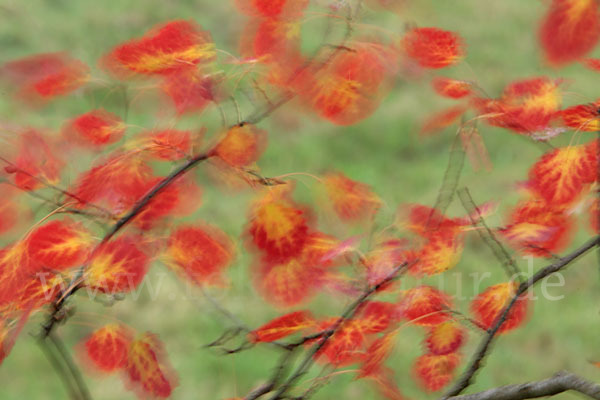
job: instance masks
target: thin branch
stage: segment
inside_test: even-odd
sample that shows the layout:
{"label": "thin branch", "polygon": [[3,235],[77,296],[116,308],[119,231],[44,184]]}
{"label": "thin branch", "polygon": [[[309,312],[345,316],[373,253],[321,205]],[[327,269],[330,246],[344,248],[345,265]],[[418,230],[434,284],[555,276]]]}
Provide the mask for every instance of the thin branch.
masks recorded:
{"label": "thin branch", "polygon": [[481,225],[485,230],[477,230],[481,238],[488,246],[496,257],[501,263],[505,270],[509,278],[518,277],[516,278],[521,278],[520,272],[514,260],[508,252],[493,233],[485,221],[479,209],[473,199],[467,187],[465,187],[458,190],[458,196],[464,208],[467,212],[473,226]]}
{"label": "thin branch", "polygon": [[515,294],[494,325],[487,335],[484,336],[467,369],[455,384],[442,398],[445,400],[458,395],[471,384],[474,376],[482,365],[482,362],[498,332],[501,327],[507,319],[509,313],[519,297],[535,284],[546,277],[563,269],[579,257],[598,245],[600,242],[600,237],[596,237],[580,247],[558,261],[543,268],[537,272],[525,282],[520,284]]}
{"label": "thin branch", "polygon": [[521,384],[509,385],[496,388],[473,394],[451,397],[452,400],[521,400],[552,396],[568,391],[573,391],[578,392],[592,399],[600,399],[600,385],[584,379],[574,374],[565,371],[561,371],[550,378],[543,380]]}
{"label": "thin branch", "polygon": [[55,333],[51,333],[48,337],[56,348],[57,352],[63,360],[64,363],[67,367],[80,394],[79,398],[82,400],[87,400],[91,399],[91,396],[80,371],[70,355],[63,342]]}
{"label": "thin branch", "polygon": [[[354,317],[360,306],[382,287],[388,283],[398,278],[401,272],[406,269],[409,263],[404,263],[397,267],[389,274],[375,285],[367,289],[363,294],[350,304],[336,321],[329,331],[322,335],[320,340],[307,352],[303,360],[291,376],[279,386],[278,390],[269,398],[272,400],[281,399],[284,394],[293,386],[298,379],[308,371],[314,362],[314,357],[325,345],[328,341],[342,326],[344,322]],[[256,398],[247,397],[246,400],[252,400]]]}

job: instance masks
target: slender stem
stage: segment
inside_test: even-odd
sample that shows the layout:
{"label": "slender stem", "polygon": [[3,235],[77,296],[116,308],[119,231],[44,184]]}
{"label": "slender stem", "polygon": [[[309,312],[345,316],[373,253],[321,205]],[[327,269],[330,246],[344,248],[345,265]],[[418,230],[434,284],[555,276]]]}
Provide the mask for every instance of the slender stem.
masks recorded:
{"label": "slender stem", "polygon": [[510,301],[489,332],[485,335],[473,356],[466,371],[461,376],[457,382],[452,387],[441,399],[445,400],[458,395],[472,383],[472,380],[477,371],[481,368],[483,360],[487,354],[490,347],[501,327],[507,319],[509,313],[519,297],[535,284],[546,277],[564,268],[591,249],[597,246],[600,242],[600,237],[595,237],[580,247],[561,259],[541,269],[526,281],[520,284],[515,294]]}

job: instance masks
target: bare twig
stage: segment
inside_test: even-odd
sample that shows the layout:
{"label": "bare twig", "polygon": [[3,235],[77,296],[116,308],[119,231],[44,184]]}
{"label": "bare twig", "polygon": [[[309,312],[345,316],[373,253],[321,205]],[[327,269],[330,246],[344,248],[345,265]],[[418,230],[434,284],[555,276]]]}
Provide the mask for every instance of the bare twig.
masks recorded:
{"label": "bare twig", "polygon": [[552,396],[568,391],[575,391],[594,399],[600,399],[600,385],[584,379],[574,374],[565,371],[561,371],[550,378],[539,381],[504,386],[472,394],[452,397],[449,399],[456,400],[521,400]]}
{"label": "bare twig", "polygon": [[501,327],[507,319],[509,313],[519,297],[535,284],[546,277],[565,268],[579,257],[598,245],[600,242],[600,237],[596,237],[554,263],[543,268],[537,272],[525,282],[522,282],[511,300],[497,320],[491,330],[486,334],[472,358],[467,369],[461,376],[451,389],[441,398],[445,400],[458,395],[472,383],[472,379],[482,365],[482,362],[498,332]]}

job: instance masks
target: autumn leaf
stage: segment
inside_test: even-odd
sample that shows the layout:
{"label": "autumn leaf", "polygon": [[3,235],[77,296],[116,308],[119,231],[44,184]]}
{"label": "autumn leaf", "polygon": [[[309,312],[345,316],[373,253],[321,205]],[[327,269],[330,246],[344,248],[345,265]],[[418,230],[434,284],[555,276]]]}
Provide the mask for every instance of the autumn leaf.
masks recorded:
{"label": "autumn leaf", "polygon": [[423,135],[428,135],[440,131],[453,124],[468,110],[464,105],[456,105],[434,113],[427,117],[423,123],[420,132]]}
{"label": "autumn leaf", "polygon": [[301,252],[308,235],[308,227],[304,211],[297,207],[287,195],[267,195],[254,204],[251,211],[249,231],[253,244],[271,258],[280,259],[278,258],[288,259],[297,255]]}
{"label": "autumn leaf", "polygon": [[458,99],[463,98],[470,95],[472,91],[471,84],[465,81],[457,80],[449,78],[443,77],[437,77],[432,80],[432,86],[436,92],[441,96],[453,99]]}
{"label": "autumn leaf", "polygon": [[540,42],[545,56],[549,63],[555,66],[560,66],[577,60],[583,57],[596,46],[600,37],[600,13],[598,9],[598,3],[594,0],[553,0],[547,13],[542,22],[539,33]]}
{"label": "autumn leaf", "polygon": [[180,160],[188,156],[191,150],[191,131],[186,131],[169,129],[152,132],[145,138],[147,145],[153,156],[161,160],[172,161]]}
{"label": "autumn leaf", "polygon": [[558,206],[571,204],[579,198],[585,187],[595,181],[596,157],[588,147],[581,145],[559,148],[555,149],[543,155],[529,171],[530,187],[548,203],[554,206]]}
{"label": "autumn leaf", "polygon": [[398,330],[394,330],[377,339],[367,348],[365,356],[358,374],[358,378],[370,376],[375,376],[383,371],[383,363],[391,354],[393,350]]}
{"label": "autumn leaf", "polygon": [[224,270],[231,264],[234,254],[233,244],[226,234],[217,228],[207,225],[198,225],[196,226],[180,226],[172,233],[168,241],[166,253],[168,266],[186,279],[197,285],[210,284],[223,284],[224,280],[222,276]]}
{"label": "autumn leaf", "polygon": [[464,239],[458,233],[453,236],[443,233],[440,228],[437,234],[431,234],[425,243],[416,251],[415,258],[416,262],[409,267],[408,271],[414,275],[419,276],[429,276],[438,274],[446,271],[457,265],[461,258],[464,245]]}
{"label": "autumn leaf", "polygon": [[451,308],[451,301],[448,295],[431,286],[422,285],[408,290],[400,297],[399,310],[401,315],[416,325],[431,326],[440,324],[448,319],[447,309]]}
{"label": "autumn leaf", "polygon": [[591,132],[595,132],[600,130],[600,100],[597,100],[596,102],[569,107],[561,111],[561,116],[565,125],[578,131]]}
{"label": "autumn leaf", "polygon": [[284,315],[273,320],[248,334],[252,342],[272,342],[307,329],[313,327],[315,323],[315,321],[309,311],[297,311]]}
{"label": "autumn leaf", "polygon": [[253,125],[249,124],[244,124],[243,126],[237,125],[229,129],[215,147],[211,150],[210,154],[218,157],[227,164],[234,167],[244,167],[258,160],[262,154],[266,146],[267,132],[257,128]]}
{"label": "autumn leaf", "polygon": [[564,207],[551,205],[545,201],[533,198],[518,204],[512,211],[509,222],[500,232],[507,240],[525,253],[540,257],[547,257],[553,253],[559,252],[567,246],[572,236],[574,225],[573,217],[565,212]]}
{"label": "autumn leaf", "polygon": [[30,233],[27,240],[27,248],[31,263],[36,263],[41,268],[59,271],[79,265],[85,262],[89,254],[93,241],[90,233],[80,224],[74,222],[69,219],[63,219],[50,222],[40,226]]}
{"label": "autumn leaf", "polygon": [[130,346],[127,360],[126,371],[126,375],[131,386],[138,394],[140,398],[166,398],[170,397],[174,389],[178,385],[177,377],[169,363],[162,343],[156,335],[149,333],[145,333],[133,341]]}
{"label": "autumn leaf", "polygon": [[464,341],[466,335],[464,330],[456,321],[447,321],[432,327],[429,330],[425,343],[429,353],[436,355],[444,355],[457,352],[456,351],[460,348]]}
{"label": "autumn leaf", "polygon": [[[355,320],[346,320],[329,339],[315,356],[320,362],[324,361],[336,367],[341,367],[359,362],[364,358],[363,350],[365,343],[365,337],[359,322]],[[331,328],[333,324],[337,321],[337,318],[332,318],[322,323],[320,331],[324,331]]]}
{"label": "autumn leaf", "polygon": [[77,143],[91,147],[99,147],[119,141],[123,135],[126,129],[124,122],[117,116],[102,109],[96,109],[83,114],[69,121],[63,129],[63,133],[66,139],[72,139]]}
{"label": "autumn leaf", "polygon": [[161,84],[160,87],[164,94],[169,98],[175,109],[177,115],[181,115],[194,112],[200,113],[213,101],[218,101],[218,81],[212,77],[201,72],[194,68],[187,68],[167,75]]}
{"label": "autumn leaf", "polygon": [[283,17],[287,19],[300,17],[302,12],[309,2],[308,0],[235,0],[235,3],[239,10],[245,14],[256,17],[266,17],[270,19],[275,19]]}
{"label": "autumn leaf", "polygon": [[436,69],[442,68],[458,63],[465,55],[465,48],[462,40],[456,33],[432,27],[425,27],[423,28],[415,28],[406,33],[402,41],[402,47],[406,55],[422,67]]}
{"label": "autumn leaf", "polygon": [[104,58],[104,64],[113,74],[125,78],[133,74],[154,75],[164,75],[180,71],[194,65],[211,61],[215,58],[215,47],[209,33],[201,30],[196,24],[190,21],[178,20],[157,26],[148,32],[140,39],[134,39],[118,46]]}
{"label": "autumn leaf", "polygon": [[454,353],[443,355],[426,354],[417,359],[413,367],[413,371],[420,384],[428,391],[433,392],[441,390],[444,387],[452,380],[454,371],[460,362],[460,357]]}
{"label": "autumn leaf", "polygon": [[363,219],[373,215],[381,204],[381,201],[368,185],[357,181],[352,180],[340,173],[331,173],[324,176],[323,180],[329,200],[330,200],[337,215],[344,221],[355,221]]}
{"label": "autumn leaf", "polygon": [[[491,286],[477,296],[471,303],[471,308],[477,319],[485,329],[492,329],[516,293],[518,286],[517,282],[508,282]],[[517,300],[503,323],[499,328],[498,333],[505,333],[518,327],[523,323],[527,313],[528,303],[528,299],[522,294]]]}
{"label": "autumn leaf", "polygon": [[356,318],[358,325],[359,323],[364,334],[368,334],[379,333],[385,331],[398,321],[400,316],[397,304],[378,301],[367,301],[361,307],[360,312]]}
{"label": "autumn leaf", "polygon": [[59,96],[65,95],[77,89],[86,83],[89,78],[89,68],[80,61],[72,58],[66,53],[45,53],[31,56],[9,62],[0,67],[0,78],[5,79],[17,88],[19,97],[30,103],[42,103]]}
{"label": "autumn leaf", "polygon": [[122,325],[116,324],[109,324],[93,332],[86,340],[84,345],[88,357],[94,364],[97,369],[104,372],[113,372],[117,370],[125,368],[128,364],[128,359],[130,344],[133,339],[132,334],[129,329]]}
{"label": "autumn leaf", "polygon": [[109,294],[124,293],[134,290],[143,280],[148,268],[149,259],[147,255],[142,252],[138,246],[140,239],[132,236],[123,236],[111,241],[103,244],[93,253],[89,264],[85,271],[85,285],[101,292]]}

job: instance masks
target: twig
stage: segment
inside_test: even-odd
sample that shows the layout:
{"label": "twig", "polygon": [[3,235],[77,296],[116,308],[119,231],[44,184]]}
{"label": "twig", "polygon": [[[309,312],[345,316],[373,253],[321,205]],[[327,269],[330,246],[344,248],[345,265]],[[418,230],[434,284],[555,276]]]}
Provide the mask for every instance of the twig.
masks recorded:
{"label": "twig", "polygon": [[[520,272],[514,260],[508,252],[496,237],[488,226],[475,203],[467,187],[465,187],[458,190],[458,196],[464,208],[467,212],[473,226],[480,225],[484,228],[484,231],[478,229],[477,231],[481,238],[488,246],[492,251],[496,257],[502,264],[509,278],[515,277],[522,281]],[[477,218],[472,214],[476,213]]]}
{"label": "twig", "polygon": [[473,356],[467,369],[461,376],[451,389],[441,398],[445,400],[458,395],[471,384],[472,378],[482,365],[482,362],[499,330],[506,320],[510,311],[515,304],[518,298],[537,282],[554,273],[559,271],[600,243],[600,237],[596,237],[580,247],[558,261],[543,268],[537,272],[525,282],[520,284],[515,294],[494,325],[487,335],[483,338],[478,348]]}
{"label": "twig", "polygon": [[600,385],[584,379],[572,373],[561,371],[550,378],[538,381],[521,384],[509,385],[496,388],[473,394],[451,397],[452,400],[521,400],[551,396],[571,390],[575,391],[594,399],[600,399]]}
{"label": "twig", "polygon": [[350,304],[336,321],[329,331],[326,332],[321,338],[306,354],[303,360],[293,373],[279,388],[269,400],[281,399],[281,396],[285,394],[301,376],[305,374],[314,362],[314,357],[325,345],[328,341],[342,326],[344,322],[352,318],[356,313],[362,304],[382,287],[388,283],[398,278],[401,271],[406,269],[409,263],[404,263],[397,267],[389,274],[375,285],[367,289],[363,294]]}

